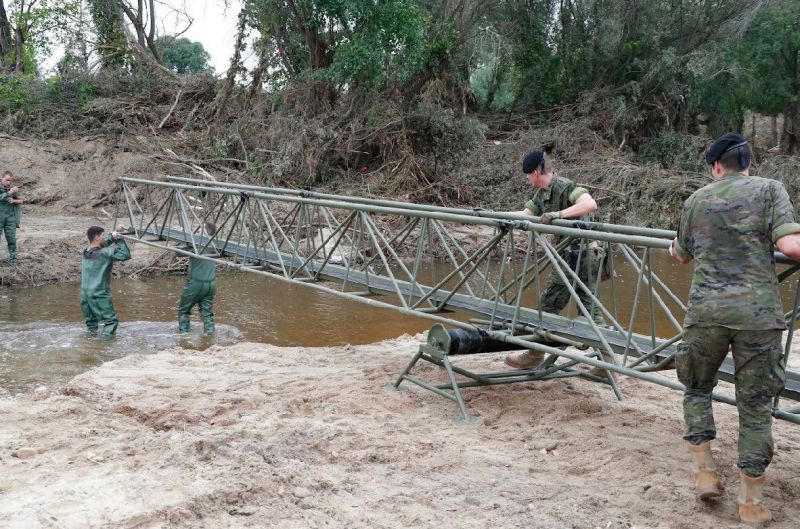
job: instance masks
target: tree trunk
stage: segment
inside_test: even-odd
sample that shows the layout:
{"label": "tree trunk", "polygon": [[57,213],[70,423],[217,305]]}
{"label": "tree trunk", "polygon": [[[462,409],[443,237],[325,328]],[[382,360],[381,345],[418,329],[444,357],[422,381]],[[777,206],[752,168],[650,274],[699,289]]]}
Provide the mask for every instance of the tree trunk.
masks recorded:
{"label": "tree trunk", "polygon": [[784,123],[781,141],[781,150],[787,154],[793,154],[799,146],[798,129],[800,129],[800,109],[798,109],[798,103],[794,102],[784,109]]}
{"label": "tree trunk", "polygon": [[113,68],[121,67],[129,63],[129,56],[130,50],[127,38],[122,4],[121,0],[89,0],[88,5],[97,34],[98,41],[97,48],[102,60],[104,67]]}
{"label": "tree trunk", "polygon": [[794,100],[787,105],[784,110],[784,118],[783,137],[781,143],[782,150],[788,154],[794,154],[800,147],[800,48],[795,53],[795,77],[794,90],[796,95]]}
{"label": "tree trunk", "polygon": [[771,116],[770,122],[771,128],[771,146],[777,146],[779,141],[777,116]]}
{"label": "tree trunk", "polygon": [[[14,52],[14,41],[13,37],[14,31],[8,19],[7,12],[3,0],[0,0],[0,61],[3,68],[10,70],[12,66],[11,64],[6,64],[4,59]],[[14,64],[16,63],[16,59],[13,60]]]}
{"label": "tree trunk", "polygon": [[217,118],[222,115],[225,111],[235,86],[235,80],[237,75],[241,69],[241,57],[245,44],[245,39],[247,31],[247,10],[246,5],[241,8],[238,19],[236,39],[234,47],[234,53],[224,82],[222,88],[218,94],[215,102],[214,117]]}
{"label": "tree trunk", "polygon": [[163,61],[155,41],[156,35],[155,29],[156,21],[154,0],[150,0],[149,6],[150,24],[149,30],[146,39],[147,45],[153,55],[153,56],[158,63],[163,65]]}
{"label": "tree trunk", "polygon": [[269,43],[262,39],[259,43],[261,49],[259,55],[259,64],[253,72],[253,76],[250,88],[249,88],[247,97],[248,103],[260,93],[262,89],[263,77],[269,66],[269,59],[272,51]]}
{"label": "tree trunk", "polygon": [[15,37],[14,41],[15,47],[16,58],[14,71],[17,73],[25,73],[24,54],[24,36],[18,26],[15,30]]}

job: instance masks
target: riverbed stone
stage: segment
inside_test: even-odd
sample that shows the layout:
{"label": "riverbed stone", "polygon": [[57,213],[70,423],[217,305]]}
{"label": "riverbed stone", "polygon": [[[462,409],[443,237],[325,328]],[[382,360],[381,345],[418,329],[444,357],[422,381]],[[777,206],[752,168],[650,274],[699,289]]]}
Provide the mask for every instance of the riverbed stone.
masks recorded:
{"label": "riverbed stone", "polygon": [[302,487],[298,487],[300,486],[294,488],[293,493],[294,496],[300,499],[306,498],[306,497],[310,496],[311,493],[309,489]]}
{"label": "riverbed stone", "polygon": [[38,450],[34,448],[30,447],[23,447],[16,450],[12,451],[12,456],[20,459],[29,459],[34,457],[38,454]]}

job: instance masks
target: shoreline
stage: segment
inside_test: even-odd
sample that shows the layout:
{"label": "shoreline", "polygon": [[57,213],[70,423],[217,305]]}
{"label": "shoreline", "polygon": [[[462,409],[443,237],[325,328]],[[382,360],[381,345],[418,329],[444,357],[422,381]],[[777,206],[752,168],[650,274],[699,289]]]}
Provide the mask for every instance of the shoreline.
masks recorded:
{"label": "shoreline", "polygon": [[[0,485],[0,526],[5,527],[329,527],[526,527],[681,528],[736,525],[736,408],[716,405],[719,436],[715,452],[728,490],[720,502],[710,507],[694,501],[688,454],[683,447],[680,393],[623,377],[621,385],[627,400],[617,403],[608,387],[575,378],[465,390],[470,412],[481,417],[483,426],[455,426],[456,407],[449,401],[419,390],[396,392],[386,388],[415,351],[422,337],[407,336],[363,346],[307,348],[245,343],[196,351],[172,347],[152,355],[135,354],[105,363],[72,379],[55,396],[29,394],[0,402],[5,427],[0,434],[0,461],[5,479]],[[800,488],[794,471],[800,464],[800,438],[796,425],[775,421],[776,457],[770,469],[765,501],[776,517],[770,527],[796,527],[800,521]],[[501,353],[457,358],[460,365],[487,370],[501,370]],[[420,370],[428,377],[442,376],[429,365]]]}

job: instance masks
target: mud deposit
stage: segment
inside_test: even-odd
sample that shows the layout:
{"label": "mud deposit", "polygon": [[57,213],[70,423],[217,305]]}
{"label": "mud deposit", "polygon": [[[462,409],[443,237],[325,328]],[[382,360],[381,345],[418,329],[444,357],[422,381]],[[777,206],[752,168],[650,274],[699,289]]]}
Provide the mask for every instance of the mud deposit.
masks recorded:
{"label": "mud deposit", "polygon": [[[617,402],[607,387],[575,379],[466,390],[471,411],[483,419],[482,427],[454,425],[455,405],[419,389],[399,393],[386,388],[422,341],[421,334],[370,345],[321,348],[284,348],[251,343],[194,351],[172,348],[153,355],[134,355],[107,363],[73,379],[57,396],[36,395],[0,400],[0,527],[9,528],[265,528],[444,528],[675,528],[736,527],[736,417],[734,408],[717,404],[719,442],[716,453],[728,491],[721,501],[709,507],[694,501],[688,459],[681,442],[680,394],[627,378],[621,383],[628,400]],[[779,422],[776,427],[777,452],[765,498],[775,517],[774,528],[797,528],[800,524],[800,440],[797,426]],[[502,370],[501,353],[463,359],[459,364],[486,370]],[[434,379],[441,375],[430,368],[421,375]]]}

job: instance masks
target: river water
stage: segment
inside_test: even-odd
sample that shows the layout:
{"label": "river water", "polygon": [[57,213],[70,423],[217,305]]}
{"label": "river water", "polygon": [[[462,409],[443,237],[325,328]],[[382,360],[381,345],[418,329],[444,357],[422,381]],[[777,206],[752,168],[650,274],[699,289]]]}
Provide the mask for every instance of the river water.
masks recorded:
{"label": "river water", "polygon": [[115,338],[107,341],[86,338],[79,303],[79,284],[57,284],[34,288],[0,289],[0,314],[7,315],[0,324],[0,387],[13,393],[42,384],[49,386],[57,385],[102,362],[133,353],[151,353],[175,345],[204,349],[213,343],[225,345],[244,340],[268,343],[283,346],[318,346],[369,343],[397,336],[405,332],[420,332],[430,327],[429,321],[371,307],[330,294],[254,274],[219,274],[215,310],[217,332],[213,340],[201,335],[202,324],[194,311],[191,332],[188,336],[177,335],[176,306],[185,280],[181,276],[114,280],[112,286],[115,307],[121,323]]}
{"label": "river water", "polygon": [[[243,340],[269,343],[281,346],[327,346],[369,343],[398,336],[403,333],[417,333],[428,329],[432,322],[341,298],[337,296],[255,274],[236,273],[219,275],[215,308],[217,332],[213,339],[202,336],[199,318],[194,313],[192,332],[187,336],[177,335],[176,305],[185,280],[180,276],[142,279],[120,279],[113,282],[114,302],[121,322],[116,338],[108,341],[86,338],[80,310],[78,284],[58,284],[35,288],[0,289],[0,314],[6,315],[0,323],[0,387],[13,393],[41,385],[53,387],[102,362],[133,353],[150,353],[172,346],[204,348],[212,344],[231,344]],[[638,275],[620,256],[616,256],[616,286],[618,319],[626,327],[629,323]],[[691,279],[691,266],[680,266],[671,261],[664,251],[653,255],[653,267],[658,276],[673,289],[679,298],[685,300]],[[637,332],[650,333],[650,322],[646,296],[638,306],[634,327]],[[674,326],[661,310],[656,309],[656,333],[662,337],[675,334]],[[784,304],[788,309],[795,282],[791,281],[783,292]],[[524,299],[526,305],[535,306],[535,292],[530,288]],[[601,291],[605,300],[610,300],[610,282],[605,282]],[[569,307],[563,313],[575,316],[575,308]]]}

